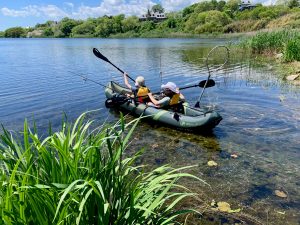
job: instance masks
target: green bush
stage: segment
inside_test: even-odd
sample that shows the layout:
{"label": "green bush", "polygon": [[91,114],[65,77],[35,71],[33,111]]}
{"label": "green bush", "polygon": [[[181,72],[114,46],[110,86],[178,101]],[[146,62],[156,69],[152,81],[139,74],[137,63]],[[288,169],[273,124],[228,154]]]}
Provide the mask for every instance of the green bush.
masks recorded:
{"label": "green bush", "polygon": [[90,35],[94,34],[96,26],[95,25],[95,24],[89,21],[86,21],[79,25],[72,28],[72,36],[77,35]]}
{"label": "green bush", "polygon": [[78,224],[124,225],[147,224],[173,224],[176,217],[180,214],[192,211],[179,211],[174,209],[178,202],[187,197],[196,196],[177,183],[180,178],[185,177],[200,179],[186,173],[180,172],[185,168],[173,169],[167,166],[163,166],[146,173],[142,165],[136,166],[136,160],[142,152],[138,152],[132,157],[125,157],[124,152],[129,146],[130,138],[139,120],[125,124],[123,117],[115,125],[92,128],[92,121],[86,121],[84,113],[77,120],[73,126],[63,122],[61,131],[53,133],[49,128],[49,136],[42,139],[38,134],[35,127],[31,132],[25,120],[22,141],[17,140],[11,133],[4,129],[0,139],[0,202],[1,224],[60,224],[65,225]]}
{"label": "green bush", "polygon": [[5,29],[4,36],[7,38],[15,38],[26,37],[25,29],[21,27],[14,27],[10,28],[6,30]]}
{"label": "green bush", "polygon": [[300,61],[300,37],[293,39],[288,41],[285,47],[284,53],[284,57],[285,61],[289,62],[294,61]]}

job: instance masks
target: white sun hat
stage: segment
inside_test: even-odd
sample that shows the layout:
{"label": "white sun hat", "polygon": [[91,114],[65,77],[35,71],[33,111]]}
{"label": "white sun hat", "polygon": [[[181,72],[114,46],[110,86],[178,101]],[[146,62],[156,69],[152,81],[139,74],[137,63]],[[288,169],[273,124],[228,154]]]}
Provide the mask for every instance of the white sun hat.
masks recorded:
{"label": "white sun hat", "polygon": [[164,84],[160,87],[163,89],[168,89],[172,91],[173,92],[178,94],[179,93],[179,89],[178,91],[176,84],[172,82],[168,82],[168,83],[164,85]]}

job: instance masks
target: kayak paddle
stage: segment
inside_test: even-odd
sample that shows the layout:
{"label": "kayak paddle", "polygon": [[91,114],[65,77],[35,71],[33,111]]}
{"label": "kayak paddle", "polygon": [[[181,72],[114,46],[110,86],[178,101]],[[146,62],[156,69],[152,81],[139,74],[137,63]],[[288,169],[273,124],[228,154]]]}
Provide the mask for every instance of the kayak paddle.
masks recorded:
{"label": "kayak paddle", "polygon": [[[97,48],[93,48],[93,52],[96,57],[103,60],[104,61],[108,62],[109,63],[113,66],[123,74],[124,74],[124,71],[119,68],[111,62],[102,54],[100,52]],[[133,81],[134,82],[136,81],[127,74],[127,77]]]}

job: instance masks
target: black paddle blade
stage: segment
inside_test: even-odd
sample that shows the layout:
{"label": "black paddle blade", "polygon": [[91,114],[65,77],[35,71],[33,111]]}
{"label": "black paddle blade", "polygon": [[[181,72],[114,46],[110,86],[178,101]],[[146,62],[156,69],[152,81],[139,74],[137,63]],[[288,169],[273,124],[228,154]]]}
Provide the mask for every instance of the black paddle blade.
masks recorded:
{"label": "black paddle blade", "polygon": [[[208,79],[210,80],[203,80],[200,82],[199,83],[199,87],[204,88],[204,87],[207,88],[215,86],[215,81],[212,79]],[[207,84],[205,83],[207,82]],[[206,84],[206,87],[205,85]]]}
{"label": "black paddle blade", "polygon": [[200,108],[200,105],[199,100],[195,105],[194,107],[196,108]]}
{"label": "black paddle blade", "polygon": [[105,56],[101,54],[97,48],[93,48],[93,52],[95,56],[105,61],[110,63],[110,62]]}

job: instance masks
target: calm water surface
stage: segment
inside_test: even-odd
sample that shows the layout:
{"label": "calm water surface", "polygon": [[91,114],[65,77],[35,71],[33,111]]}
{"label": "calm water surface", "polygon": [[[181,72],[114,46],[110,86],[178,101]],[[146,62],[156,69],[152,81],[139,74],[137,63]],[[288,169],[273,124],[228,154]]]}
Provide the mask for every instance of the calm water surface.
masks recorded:
{"label": "calm water surface", "polygon": [[[272,69],[273,62],[260,62],[246,54],[232,51],[229,64],[222,70],[212,76],[217,82],[217,86],[207,90],[204,100],[204,104],[214,104],[223,116],[223,120],[211,134],[205,135],[179,132],[168,128],[141,123],[135,135],[131,150],[133,152],[143,147],[147,148],[140,162],[154,166],[168,163],[174,166],[197,165],[192,172],[207,181],[211,187],[190,183],[190,187],[201,194],[202,198],[209,204],[212,200],[229,202],[233,209],[239,208],[267,224],[300,224],[300,112],[299,90],[279,79]],[[161,83],[159,72],[163,72],[162,82],[173,81],[180,86],[195,84],[206,78],[207,74],[203,59],[211,48],[218,44],[225,44],[229,40],[197,39],[109,39],[0,39],[0,78],[1,82],[0,95],[0,122],[10,130],[21,130],[25,118],[36,121],[41,133],[45,132],[49,122],[58,130],[64,112],[71,122],[82,113],[88,110],[99,110],[88,115],[100,124],[106,121],[115,121],[118,117],[116,112],[105,108],[104,104],[105,98],[102,87],[89,82],[84,82],[76,75],[80,74],[104,84],[111,80],[122,81],[119,72],[110,65],[96,58],[92,53],[92,48],[96,47],[114,63],[134,77],[141,74],[145,76],[148,86],[154,91],[158,91]],[[184,95],[193,106],[202,90],[195,88],[185,90]],[[281,190],[288,194],[288,198],[280,198],[274,195],[274,190]],[[218,168],[211,168],[206,165],[210,159],[218,163]],[[221,54],[210,63],[220,63],[223,59]],[[234,153],[239,156],[236,160],[229,156]]]}

